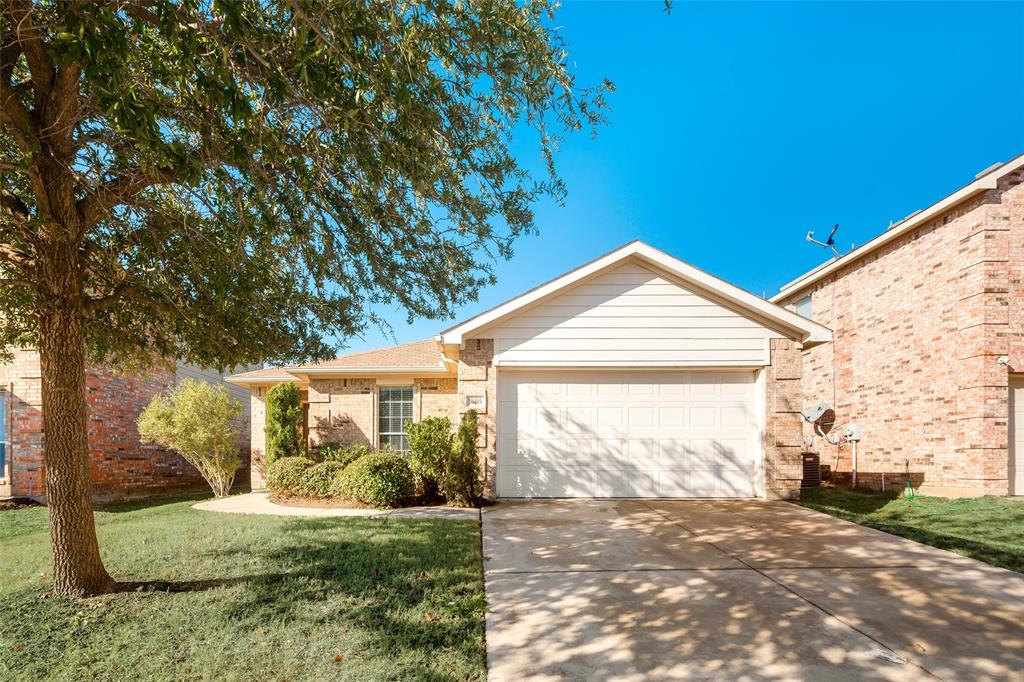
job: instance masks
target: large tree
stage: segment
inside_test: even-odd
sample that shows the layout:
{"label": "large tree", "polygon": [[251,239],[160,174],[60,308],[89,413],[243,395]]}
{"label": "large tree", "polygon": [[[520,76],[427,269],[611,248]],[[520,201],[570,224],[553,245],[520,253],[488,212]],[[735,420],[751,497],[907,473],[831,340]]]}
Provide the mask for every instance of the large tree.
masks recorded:
{"label": "large tree", "polygon": [[[212,0],[0,0],[0,351],[34,345],[41,356],[46,472],[57,595],[90,595],[115,588],[100,558],[90,501],[83,369],[87,360],[139,366],[166,357],[220,368],[261,361],[295,361],[329,357],[334,344],[371,324],[374,304],[401,305],[411,316],[445,317],[491,280],[492,258],[509,255],[512,240],[533,228],[532,203],[564,191],[550,162],[561,134],[600,124],[606,85],[579,89],[547,1]],[[513,130],[536,139],[541,173],[531,173],[510,151]]]}

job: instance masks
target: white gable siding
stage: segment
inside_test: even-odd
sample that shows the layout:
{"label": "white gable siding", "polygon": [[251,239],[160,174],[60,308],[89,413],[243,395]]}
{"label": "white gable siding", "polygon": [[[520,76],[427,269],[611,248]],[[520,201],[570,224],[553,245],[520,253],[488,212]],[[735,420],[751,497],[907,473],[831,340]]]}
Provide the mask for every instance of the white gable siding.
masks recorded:
{"label": "white gable siding", "polygon": [[661,276],[640,264],[630,262],[595,277],[553,298],[477,334],[481,338],[495,338],[495,362],[501,365],[751,366],[769,365],[768,340],[781,334],[765,326]]}

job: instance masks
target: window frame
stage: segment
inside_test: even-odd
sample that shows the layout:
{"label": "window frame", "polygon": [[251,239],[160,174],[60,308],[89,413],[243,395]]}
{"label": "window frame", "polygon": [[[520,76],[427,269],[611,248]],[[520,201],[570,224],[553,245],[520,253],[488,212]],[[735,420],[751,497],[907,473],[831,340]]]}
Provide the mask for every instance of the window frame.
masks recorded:
{"label": "window frame", "polygon": [[[409,452],[408,438],[404,430],[405,423],[414,421],[415,390],[413,384],[378,385],[376,398],[377,404],[377,416],[376,420],[378,448],[382,449],[386,446],[396,453],[403,454]],[[389,425],[388,431],[384,429],[384,419],[391,420],[401,419],[401,430],[395,431],[390,428],[393,424]],[[396,391],[408,391],[408,398],[403,397],[396,399],[391,394]],[[403,406],[408,404],[408,411],[401,409],[397,416],[392,414],[393,406]],[[400,445],[405,444],[402,448],[397,447],[392,443],[392,439],[396,439]],[[388,415],[384,415],[385,402],[389,406]]]}
{"label": "window frame", "polygon": [[[800,316],[813,321],[813,299],[812,294],[808,294],[794,302],[794,306],[793,311]],[[805,307],[805,312],[800,311],[802,307]]]}

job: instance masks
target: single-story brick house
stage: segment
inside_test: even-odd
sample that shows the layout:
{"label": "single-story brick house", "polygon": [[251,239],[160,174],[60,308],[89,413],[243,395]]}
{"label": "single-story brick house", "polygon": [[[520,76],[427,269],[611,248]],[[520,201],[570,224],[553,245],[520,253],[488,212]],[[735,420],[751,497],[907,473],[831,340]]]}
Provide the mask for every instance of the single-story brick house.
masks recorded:
{"label": "single-story brick house", "polygon": [[[858,485],[902,485],[907,471],[923,492],[949,496],[1024,494],[1024,157],[979,172],[974,181],[932,205],[907,217],[864,245],[794,280],[770,300],[806,315],[833,330],[833,343],[803,349],[802,391],[805,405],[823,401],[834,407],[838,422],[856,422],[864,429],[857,460]],[[850,477],[853,465],[850,447],[833,448],[818,439],[824,462],[836,467],[841,478]]]}
{"label": "single-story brick house", "polygon": [[[153,445],[140,443],[135,421],[150,400],[186,378],[216,382],[223,381],[221,373],[178,362],[174,368],[157,368],[145,373],[125,375],[92,365],[86,369],[87,424],[90,454],[90,474],[94,498],[101,501],[153,496],[207,487],[196,470],[175,453]],[[13,361],[0,365],[0,497],[45,498],[45,471],[40,362],[35,349],[15,350]],[[249,430],[249,391],[228,384],[232,391],[241,401],[245,410],[240,446],[243,453],[243,470],[239,474],[242,481],[248,474]]]}
{"label": "single-story brick house", "polygon": [[264,487],[264,402],[267,390],[279,382],[297,382],[303,396],[308,444],[312,449],[325,442],[360,443],[404,449],[403,422],[431,415],[457,416],[470,407],[480,413],[479,449],[487,493],[498,497],[791,497],[799,491],[802,461],[801,352],[831,341],[829,328],[732,285],[641,242],[633,242],[441,333],[436,338],[375,351],[345,355],[324,363],[258,370],[229,377],[228,381],[252,390],[252,488]]}

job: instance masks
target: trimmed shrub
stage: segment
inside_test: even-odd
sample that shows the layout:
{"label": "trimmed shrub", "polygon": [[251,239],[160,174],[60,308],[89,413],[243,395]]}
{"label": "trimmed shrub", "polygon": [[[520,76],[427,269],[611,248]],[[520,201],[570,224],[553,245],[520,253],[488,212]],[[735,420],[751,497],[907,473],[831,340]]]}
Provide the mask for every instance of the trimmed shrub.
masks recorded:
{"label": "trimmed shrub", "polygon": [[410,447],[409,462],[412,472],[422,480],[425,494],[430,495],[436,491],[439,484],[444,478],[446,466],[452,450],[453,438],[451,421],[446,417],[427,417],[418,422],[408,422],[405,427]]}
{"label": "trimmed shrub", "polygon": [[479,498],[478,490],[480,473],[476,444],[478,434],[477,413],[470,409],[463,416],[454,439],[454,443],[441,485],[441,491],[450,504],[461,506],[474,506],[478,504]]}
{"label": "trimmed shrub", "polygon": [[281,494],[294,494],[303,481],[307,469],[314,465],[313,461],[305,457],[285,457],[272,462],[267,468],[267,487],[270,491]]}
{"label": "trimmed shrub", "polygon": [[323,462],[337,462],[343,465],[347,465],[356,460],[373,452],[372,448],[364,444],[358,444],[345,447],[337,443],[328,443],[321,446],[318,451],[319,456]]}
{"label": "trimmed shrub", "polygon": [[267,392],[266,399],[265,427],[266,443],[266,464],[268,468],[274,461],[283,457],[293,457],[300,453],[300,421],[302,414],[300,389],[294,383],[282,383],[274,386]]}
{"label": "trimmed shrub", "polygon": [[346,465],[336,461],[326,461],[312,465],[304,470],[301,481],[295,489],[295,494],[312,498],[326,498],[331,496],[331,487],[338,474],[345,470]]}
{"label": "trimmed shrub", "polygon": [[379,508],[390,508],[398,506],[415,492],[415,484],[413,475],[406,460],[399,455],[386,451],[382,451],[364,456],[351,463],[337,479],[331,489],[332,494],[351,499]]}

